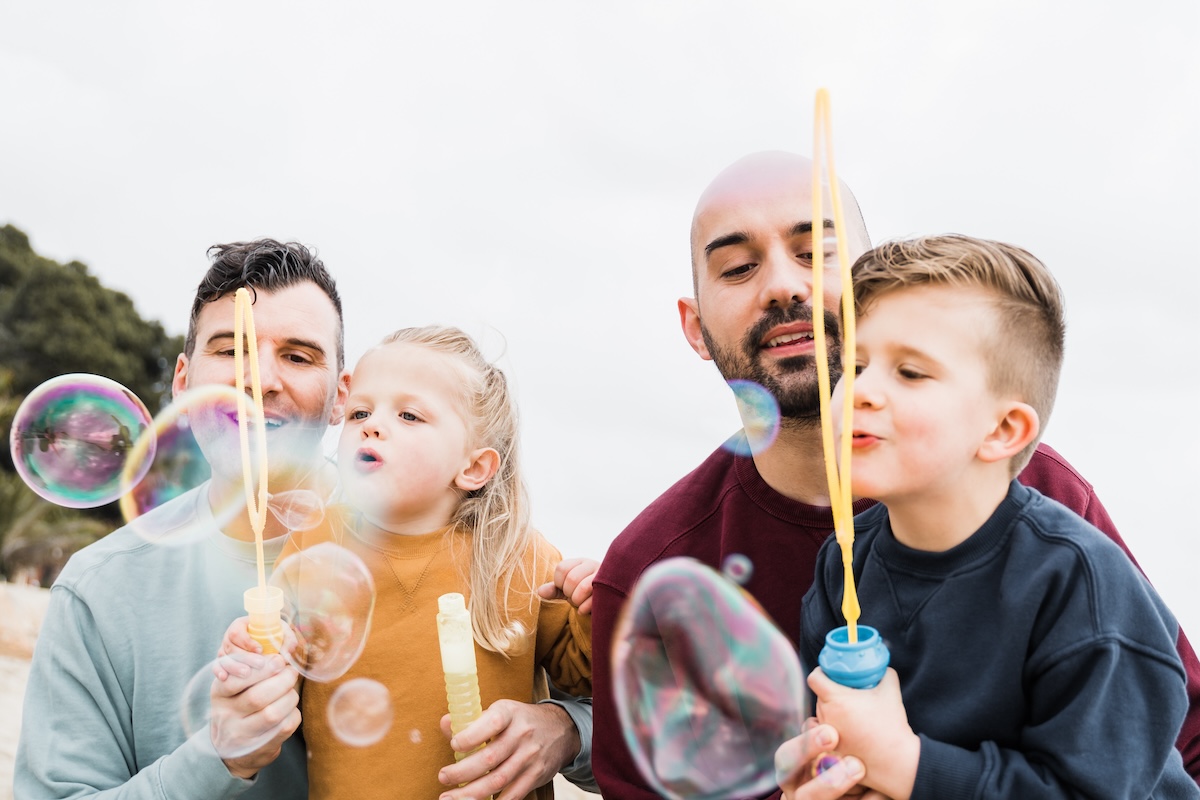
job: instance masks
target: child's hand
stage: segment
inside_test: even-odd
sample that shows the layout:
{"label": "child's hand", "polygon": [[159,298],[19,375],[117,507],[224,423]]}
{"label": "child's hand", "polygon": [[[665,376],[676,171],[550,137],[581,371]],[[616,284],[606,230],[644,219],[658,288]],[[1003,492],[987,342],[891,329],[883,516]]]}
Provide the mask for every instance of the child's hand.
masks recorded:
{"label": "child's hand", "polygon": [[553,581],[538,587],[537,592],[543,599],[566,599],[584,616],[590,615],[592,603],[592,580],[600,565],[596,560],[582,558],[564,559],[556,566],[553,577]]}
{"label": "child's hand", "polygon": [[219,649],[213,671],[216,678],[221,681],[226,681],[232,673],[242,678],[245,670],[241,665],[260,663],[255,659],[245,659],[246,654],[262,655],[262,646],[248,634],[248,617],[244,616],[234,620],[227,629]]}
{"label": "child's hand", "polygon": [[908,797],[914,784],[920,755],[920,740],[909,724],[902,700],[898,677],[894,669],[889,668],[881,682],[871,689],[855,689],[839,685],[817,668],[808,677],[808,684],[817,697],[816,716],[820,723],[832,726],[838,733],[837,756],[853,755],[866,764],[866,775],[864,784],[891,797]]}

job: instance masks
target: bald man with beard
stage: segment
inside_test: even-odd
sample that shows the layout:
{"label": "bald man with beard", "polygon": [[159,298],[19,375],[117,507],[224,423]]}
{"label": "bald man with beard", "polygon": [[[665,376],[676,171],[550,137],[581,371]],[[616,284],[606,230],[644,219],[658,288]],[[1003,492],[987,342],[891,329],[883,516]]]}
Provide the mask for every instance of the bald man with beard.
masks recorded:
{"label": "bald man with beard", "polygon": [[[745,587],[794,644],[799,642],[801,601],[813,581],[816,553],[833,528],[821,437],[812,312],[813,248],[825,247],[824,301],[831,382],[841,375],[836,313],[842,289],[830,245],[832,220],[812,220],[813,162],[798,155],[774,152],[747,156],[722,171],[701,195],[694,214],[691,237],[694,296],[678,300],[681,325],[688,342],[702,359],[713,361],[725,380],[751,380],[767,388],[779,403],[782,420],[774,443],[750,455],[741,431],[645,509],[612,543],[594,580],[593,649],[595,708],[593,768],[603,796],[623,800],[659,797],[637,769],[624,741],[612,690],[612,637],[618,614],[641,574],[658,560],[688,555],[718,570],[730,555],[746,556],[754,566]],[[1018,479],[1068,507],[1109,536],[1133,559],[1091,485],[1054,450],[1042,443]],[[785,784],[794,800],[838,798],[862,778],[862,763],[851,756],[817,780],[806,782],[807,762],[820,751],[836,749],[837,731],[821,724],[790,744],[783,755],[798,768]],[[1189,774],[1200,783],[1200,662],[1181,630],[1177,646],[1188,675],[1189,712],[1177,743]],[[852,194],[842,185],[847,204],[848,242],[852,261],[870,248],[869,236]],[[854,502],[856,515],[875,503],[868,498]]]}

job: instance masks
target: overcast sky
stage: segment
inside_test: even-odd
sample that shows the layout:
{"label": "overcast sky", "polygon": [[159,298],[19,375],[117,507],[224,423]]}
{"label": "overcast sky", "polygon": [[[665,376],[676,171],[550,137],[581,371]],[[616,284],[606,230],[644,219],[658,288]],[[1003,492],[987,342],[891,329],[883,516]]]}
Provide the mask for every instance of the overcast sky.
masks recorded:
{"label": "overcast sky", "polygon": [[1193,587],[1200,549],[1198,515],[1167,510],[1193,498],[1199,472],[1196,244],[1200,208],[1200,4],[1193,2],[977,2],[705,2],[302,2],[74,2],[6,3],[0,28],[0,220],[21,227],[44,256],[82,260],[107,285],[131,294],[140,312],[181,334],[209,244],[265,235],[317,246],[344,293],[350,362],[393,328],[436,321],[459,325],[482,340],[518,385],[535,521],[565,553],[600,557],[621,527],[739,426],[731,396],[711,364],[698,360],[679,331],[675,300],[691,291],[686,235],[696,196],[717,171],[745,153],[772,148],[811,153],[813,92],[830,89],[838,173],[855,189],[874,239],[951,231],[1012,241],[1042,257],[1065,286],[1069,317],[1067,366],[1047,439],[1092,481],[1131,547],[1191,633],[1200,642],[1200,602]]}

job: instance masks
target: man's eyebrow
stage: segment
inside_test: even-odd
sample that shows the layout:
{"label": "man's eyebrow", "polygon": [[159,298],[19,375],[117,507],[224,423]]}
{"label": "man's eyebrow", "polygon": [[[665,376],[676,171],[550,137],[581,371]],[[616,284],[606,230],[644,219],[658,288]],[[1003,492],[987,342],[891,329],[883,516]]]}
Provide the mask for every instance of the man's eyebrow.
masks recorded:
{"label": "man's eyebrow", "polygon": [[[287,346],[310,350],[321,355],[326,355],[325,348],[315,341],[297,338],[290,338],[284,341]],[[221,341],[234,339],[234,333],[232,330],[215,332],[206,340],[206,345],[211,346],[216,343]]]}
{"label": "man's eyebrow", "polygon": [[[710,255],[715,250],[723,247],[739,245],[749,241],[749,235],[744,232],[738,231],[717,238],[708,243],[704,249],[706,257]],[[795,224],[789,232],[790,237],[811,234],[813,226],[811,221],[804,221]],[[823,229],[834,230],[834,221],[830,219],[824,219],[822,225]]]}
{"label": "man's eyebrow", "polygon": [[[812,233],[813,225],[811,221],[806,221],[795,224],[790,232],[792,236],[806,235]],[[828,218],[823,220],[822,228],[827,230],[831,230],[835,228],[833,220]]]}
{"label": "man's eyebrow", "polygon": [[705,248],[705,254],[707,258],[714,250],[724,247],[742,244],[749,240],[749,236],[743,232],[735,232],[717,238],[708,243]]}

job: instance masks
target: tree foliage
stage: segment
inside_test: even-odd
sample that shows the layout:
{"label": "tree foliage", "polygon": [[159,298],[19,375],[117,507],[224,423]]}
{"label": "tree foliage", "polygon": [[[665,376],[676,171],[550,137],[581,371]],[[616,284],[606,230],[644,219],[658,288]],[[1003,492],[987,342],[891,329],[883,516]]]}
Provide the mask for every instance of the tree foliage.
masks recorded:
{"label": "tree foliage", "polygon": [[62,264],[35,254],[25,234],[9,224],[0,229],[0,363],[12,371],[12,391],[22,396],[49,378],[72,372],[88,372],[106,376],[129,388],[156,414],[167,394],[174,360],[182,348],[182,336],[168,336],[159,322],[143,320],[126,294],[105,288],[79,261]]}
{"label": "tree foliage", "polygon": [[171,371],[183,343],[181,336],[168,336],[159,322],[143,320],[126,294],[106,288],[79,261],[62,264],[35,253],[26,234],[11,225],[0,226],[0,427],[4,432],[4,445],[0,459],[0,577],[12,577],[17,570],[31,571],[44,581],[55,576],[70,553],[111,531],[121,520],[115,504],[91,510],[62,509],[43,500],[26,487],[13,469],[8,443],[13,417],[23,397],[46,380],[66,373],[83,372],[98,374],[119,382],[140,397],[154,415],[169,398]]}

